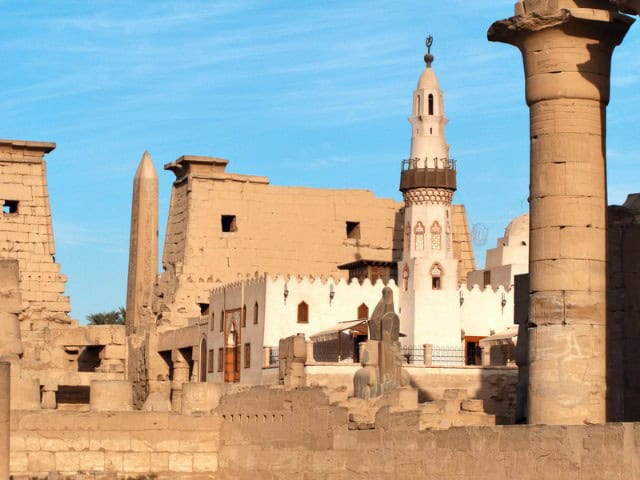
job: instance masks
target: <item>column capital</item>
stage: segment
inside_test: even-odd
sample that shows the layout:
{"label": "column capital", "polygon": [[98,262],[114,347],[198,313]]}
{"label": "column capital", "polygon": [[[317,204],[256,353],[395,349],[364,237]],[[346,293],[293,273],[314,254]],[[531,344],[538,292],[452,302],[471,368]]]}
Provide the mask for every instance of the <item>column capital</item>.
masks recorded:
{"label": "column capital", "polygon": [[509,18],[495,22],[490,28],[487,35],[489,40],[511,44],[519,48],[523,57],[526,82],[526,99],[529,106],[540,101],[558,99],[574,99],[595,100],[605,105],[609,102],[611,57],[615,46],[620,44],[635,19],[606,9],[564,8],[549,10],[527,10],[522,7],[515,9],[521,13]]}

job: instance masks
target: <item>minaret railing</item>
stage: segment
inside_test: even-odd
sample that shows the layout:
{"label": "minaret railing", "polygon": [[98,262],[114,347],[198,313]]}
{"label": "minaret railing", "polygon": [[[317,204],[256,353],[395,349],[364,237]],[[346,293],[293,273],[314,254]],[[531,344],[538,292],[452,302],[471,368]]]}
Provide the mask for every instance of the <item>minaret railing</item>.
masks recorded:
{"label": "minaret railing", "polygon": [[448,158],[413,158],[401,160],[401,173],[400,190],[403,191],[415,188],[442,188],[456,191],[456,160]]}

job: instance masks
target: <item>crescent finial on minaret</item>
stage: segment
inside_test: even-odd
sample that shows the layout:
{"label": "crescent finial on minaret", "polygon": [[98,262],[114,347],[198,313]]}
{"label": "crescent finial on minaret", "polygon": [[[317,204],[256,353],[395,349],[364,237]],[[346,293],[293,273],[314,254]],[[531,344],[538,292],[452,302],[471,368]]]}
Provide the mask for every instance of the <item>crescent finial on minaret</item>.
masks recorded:
{"label": "crescent finial on minaret", "polygon": [[428,51],[424,58],[427,68],[431,68],[431,65],[434,60],[434,56],[431,53],[431,47],[433,43],[433,36],[429,35],[426,40],[426,45],[428,49]]}

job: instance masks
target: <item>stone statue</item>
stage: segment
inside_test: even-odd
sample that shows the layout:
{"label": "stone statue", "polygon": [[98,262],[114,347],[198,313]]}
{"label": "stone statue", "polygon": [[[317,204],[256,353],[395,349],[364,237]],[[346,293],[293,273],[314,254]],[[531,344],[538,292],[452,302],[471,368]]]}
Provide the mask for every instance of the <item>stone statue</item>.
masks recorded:
{"label": "stone statue", "polygon": [[365,346],[361,360],[362,368],[357,371],[354,377],[354,396],[365,399],[379,396],[386,390],[403,386],[408,383],[403,374],[399,340],[399,318],[394,309],[393,292],[390,287],[385,287],[382,292],[382,297],[373,312],[368,322],[369,330],[369,340]]}

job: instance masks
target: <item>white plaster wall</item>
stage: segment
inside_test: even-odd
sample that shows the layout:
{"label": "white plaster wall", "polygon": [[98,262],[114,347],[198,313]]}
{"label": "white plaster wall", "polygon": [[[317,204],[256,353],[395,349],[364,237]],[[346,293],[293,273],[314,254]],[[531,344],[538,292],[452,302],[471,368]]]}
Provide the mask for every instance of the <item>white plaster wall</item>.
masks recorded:
{"label": "white plaster wall", "polygon": [[456,272],[457,260],[453,259],[445,259],[439,260],[444,272],[441,278],[442,286],[441,290],[433,290],[430,271],[432,264],[431,260],[423,259],[417,259],[414,263],[415,276],[414,280],[415,290],[413,294],[414,324],[413,337],[407,337],[403,343],[410,345],[418,345],[429,344],[441,346],[453,346],[457,347],[461,345],[461,328],[459,302],[457,287],[457,276]]}
{"label": "white plaster wall", "polygon": [[[361,284],[356,280],[315,279],[307,277],[276,277],[264,276],[259,278],[235,283],[213,290],[210,299],[210,310],[215,313],[214,329],[210,330],[207,325],[207,341],[208,349],[214,349],[214,373],[207,373],[207,381],[217,383],[223,383],[223,373],[218,372],[218,349],[223,347],[223,333],[219,331],[220,314],[222,309],[230,310],[243,307],[242,292],[244,286],[244,302],[247,306],[247,318],[246,327],[242,329],[240,383],[249,384],[263,384],[273,372],[264,370],[264,347],[278,348],[280,339],[302,332],[308,338],[312,335],[335,326],[338,322],[356,320],[358,307],[363,303],[367,304],[370,315],[379,301],[385,284],[379,279],[373,286],[368,279]],[[297,324],[297,307],[302,300],[309,305],[309,324]],[[251,368],[244,368],[244,343],[251,343]],[[257,325],[253,325],[253,307],[257,300],[259,307],[259,320]],[[394,303],[398,305],[398,290],[395,282],[390,281],[388,285],[394,293]],[[334,293],[333,301],[329,302],[329,294],[332,286]],[[287,285],[288,295],[285,303],[284,295],[285,284]]]}
{"label": "white plaster wall", "polygon": [[[307,338],[319,332],[334,327],[338,322],[356,320],[358,307],[364,302],[368,307],[370,315],[381,298],[385,284],[379,279],[373,286],[367,278],[361,285],[356,279],[349,282],[342,279],[337,281],[332,278],[324,280],[320,279],[285,277],[267,277],[267,325],[264,338],[265,345],[277,346],[280,339],[299,333],[304,333]],[[309,324],[297,324],[297,307],[303,301],[309,305]],[[390,281],[388,285],[393,290],[395,309],[398,305],[398,289],[394,281]],[[286,283],[289,292],[285,303],[283,294]],[[329,296],[332,286],[335,293],[331,302]]]}
{"label": "white plaster wall", "polygon": [[[502,286],[495,290],[489,287],[482,289],[476,286],[471,289],[462,287],[458,293],[458,300],[461,291],[464,301],[460,308],[461,314],[461,327],[465,332],[465,336],[489,336],[492,330],[496,333],[502,332],[513,325],[514,301],[514,289],[505,290]],[[506,304],[502,306],[503,294]]]}

